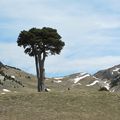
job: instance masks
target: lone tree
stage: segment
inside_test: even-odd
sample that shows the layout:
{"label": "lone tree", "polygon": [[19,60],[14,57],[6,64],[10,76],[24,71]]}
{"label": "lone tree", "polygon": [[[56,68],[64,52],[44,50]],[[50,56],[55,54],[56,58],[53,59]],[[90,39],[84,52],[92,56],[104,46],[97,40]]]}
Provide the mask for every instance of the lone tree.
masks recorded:
{"label": "lone tree", "polygon": [[45,72],[44,63],[47,56],[50,55],[60,54],[60,53],[63,48],[65,44],[61,39],[61,36],[58,34],[56,29],[51,28],[47,27],[43,27],[42,29],[32,28],[31,29],[27,31],[25,30],[21,31],[18,37],[17,42],[18,46],[20,46],[21,48],[21,46],[25,49],[24,52],[30,56],[36,57],[35,58],[36,70],[37,74],[38,84],[38,92],[46,90],[45,89],[45,83],[44,85],[45,77]]}

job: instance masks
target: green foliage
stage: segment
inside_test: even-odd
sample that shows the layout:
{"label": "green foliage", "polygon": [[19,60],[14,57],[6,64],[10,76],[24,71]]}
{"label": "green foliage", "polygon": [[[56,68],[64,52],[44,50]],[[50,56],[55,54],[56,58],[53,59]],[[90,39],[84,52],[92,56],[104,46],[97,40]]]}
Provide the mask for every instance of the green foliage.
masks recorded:
{"label": "green foliage", "polygon": [[23,30],[19,35],[18,40],[17,39],[18,46],[23,46],[25,50],[24,52],[30,55],[31,56],[33,56],[38,53],[45,53],[47,57],[48,53],[49,54],[53,55],[58,54],[60,53],[65,44],[61,39],[61,36],[58,34],[56,29],[51,28],[47,27],[43,27],[42,29],[33,28],[27,31]]}

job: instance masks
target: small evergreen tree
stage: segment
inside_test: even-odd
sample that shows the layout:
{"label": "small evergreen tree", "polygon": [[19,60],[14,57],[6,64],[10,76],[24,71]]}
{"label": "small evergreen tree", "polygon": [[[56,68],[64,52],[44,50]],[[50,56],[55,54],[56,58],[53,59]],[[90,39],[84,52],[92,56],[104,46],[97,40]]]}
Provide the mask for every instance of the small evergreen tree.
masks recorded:
{"label": "small evergreen tree", "polygon": [[42,29],[33,28],[27,31],[24,30],[20,32],[19,37],[18,35],[17,43],[19,47],[23,46],[24,50],[25,48],[24,52],[30,56],[34,56],[35,58],[36,69],[38,82],[38,92],[43,91],[45,88],[44,82],[45,78],[45,70],[44,66],[45,60],[48,55],[51,55],[60,54],[60,53],[63,48],[65,44],[61,39],[61,36],[58,34],[56,29],[51,28],[47,27],[43,27]]}

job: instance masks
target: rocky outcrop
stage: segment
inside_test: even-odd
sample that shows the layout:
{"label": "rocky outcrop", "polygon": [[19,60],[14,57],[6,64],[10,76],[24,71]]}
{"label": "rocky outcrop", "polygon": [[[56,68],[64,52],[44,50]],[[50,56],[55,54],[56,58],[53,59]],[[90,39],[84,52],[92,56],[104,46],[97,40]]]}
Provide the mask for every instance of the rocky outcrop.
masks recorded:
{"label": "rocky outcrop", "polygon": [[120,65],[116,65],[116,66],[103,70],[101,70],[94,74],[95,77],[102,79],[113,80],[116,76],[120,75]]}
{"label": "rocky outcrop", "polygon": [[96,77],[104,81],[106,79],[109,83],[110,91],[112,88],[112,91],[119,91],[120,89],[120,65],[116,65],[116,66],[103,70],[99,71],[95,74],[93,75]]}

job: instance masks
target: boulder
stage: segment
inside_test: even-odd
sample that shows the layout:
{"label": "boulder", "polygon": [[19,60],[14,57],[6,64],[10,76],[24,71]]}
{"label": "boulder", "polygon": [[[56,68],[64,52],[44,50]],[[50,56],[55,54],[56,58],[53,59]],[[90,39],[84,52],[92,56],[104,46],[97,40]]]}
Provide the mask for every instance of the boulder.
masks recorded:
{"label": "boulder", "polygon": [[99,91],[109,91],[106,86],[102,86],[104,87],[100,87]]}

